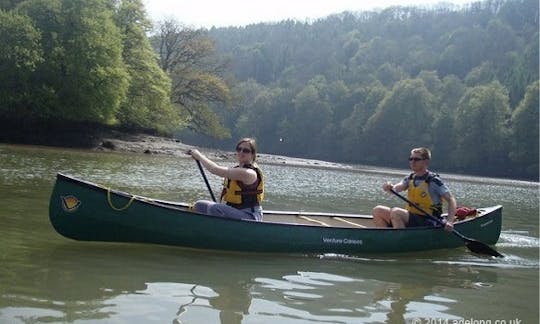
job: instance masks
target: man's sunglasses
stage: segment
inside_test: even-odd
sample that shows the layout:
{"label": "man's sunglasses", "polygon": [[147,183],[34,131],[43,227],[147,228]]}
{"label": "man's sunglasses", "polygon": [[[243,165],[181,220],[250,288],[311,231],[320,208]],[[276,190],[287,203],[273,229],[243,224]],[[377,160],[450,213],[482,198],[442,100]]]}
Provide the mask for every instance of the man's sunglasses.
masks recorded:
{"label": "man's sunglasses", "polygon": [[410,156],[408,160],[411,161],[420,161],[425,160],[425,158],[411,157]]}

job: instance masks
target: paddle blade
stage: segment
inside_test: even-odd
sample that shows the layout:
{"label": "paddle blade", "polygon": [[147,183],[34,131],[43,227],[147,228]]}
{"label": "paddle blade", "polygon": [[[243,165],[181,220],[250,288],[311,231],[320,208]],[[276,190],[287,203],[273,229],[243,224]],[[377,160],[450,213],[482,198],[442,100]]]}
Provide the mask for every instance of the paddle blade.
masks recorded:
{"label": "paddle blade", "polygon": [[465,244],[469,250],[475,253],[493,256],[496,257],[505,257],[497,251],[485,244],[481,242],[472,239],[468,239],[465,243]]}

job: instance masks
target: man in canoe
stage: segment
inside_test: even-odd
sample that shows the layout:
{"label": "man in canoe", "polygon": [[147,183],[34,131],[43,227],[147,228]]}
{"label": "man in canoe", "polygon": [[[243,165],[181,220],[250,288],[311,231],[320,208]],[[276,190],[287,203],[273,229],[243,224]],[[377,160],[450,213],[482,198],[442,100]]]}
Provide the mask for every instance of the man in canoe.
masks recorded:
{"label": "man in canoe", "polygon": [[221,166],[211,160],[196,149],[191,150],[189,153],[194,159],[198,161],[210,172],[224,178],[224,188],[220,199],[225,203],[221,203],[205,200],[200,200],[195,203],[194,210],[200,213],[217,216],[239,219],[251,219],[261,221],[263,215],[260,203],[263,199],[264,193],[264,177],[262,172],[256,162],[256,143],[254,139],[250,138],[243,138],[236,144],[236,157],[239,164],[233,168]]}
{"label": "man in canoe", "polygon": [[[446,230],[452,231],[457,207],[456,200],[447,187],[441,180],[439,175],[428,170],[429,162],[431,158],[431,153],[429,149],[423,148],[414,148],[411,152],[409,159],[409,164],[410,168],[413,172],[407,176],[398,184],[393,184],[388,182],[383,185],[383,189],[387,192],[399,192],[407,190],[408,194],[408,200],[414,203],[424,211],[435,217],[440,217],[442,213],[442,200],[446,201],[448,205],[448,218],[444,221]],[[439,224],[428,217],[421,211],[414,206],[408,203],[405,209],[397,207],[392,208],[380,205],[373,208],[373,220],[376,227],[391,227],[396,228],[426,226],[435,226]]]}

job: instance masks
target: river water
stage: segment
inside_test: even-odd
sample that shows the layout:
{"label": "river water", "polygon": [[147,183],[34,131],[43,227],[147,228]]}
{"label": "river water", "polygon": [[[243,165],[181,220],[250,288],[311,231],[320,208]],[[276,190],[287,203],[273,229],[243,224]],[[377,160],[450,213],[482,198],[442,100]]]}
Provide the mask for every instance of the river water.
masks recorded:
{"label": "river water", "polygon": [[[496,249],[507,257],[496,259],[474,255],[463,248],[409,254],[352,256],[335,255],[303,256],[252,254],[195,250],[155,245],[79,242],[64,238],[55,232],[48,220],[48,202],[56,172],[62,172],[135,194],[174,201],[191,202],[199,198],[210,198],[197,166],[192,159],[164,156],[108,153],[0,144],[0,323],[356,323],[539,323],[539,183],[444,174],[443,178],[451,188],[460,205],[475,207],[503,204],[503,230]],[[267,179],[265,208],[305,211],[318,211],[368,214],[376,204],[403,205],[396,198],[381,193],[381,184],[387,180],[398,182],[408,170],[390,170],[340,171],[286,166],[262,165]],[[215,192],[219,191],[221,179],[206,173]]]}

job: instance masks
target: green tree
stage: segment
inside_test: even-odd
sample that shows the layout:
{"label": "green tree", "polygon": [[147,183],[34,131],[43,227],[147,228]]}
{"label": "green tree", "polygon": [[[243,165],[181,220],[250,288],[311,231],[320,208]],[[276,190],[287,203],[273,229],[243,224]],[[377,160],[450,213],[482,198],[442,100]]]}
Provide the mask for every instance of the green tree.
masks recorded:
{"label": "green tree", "polygon": [[439,77],[437,73],[437,71],[431,71],[423,70],[418,74],[417,78],[422,80],[423,81],[426,88],[431,94],[437,97],[438,97],[442,94],[443,88],[443,84]]}
{"label": "green tree", "polygon": [[324,147],[329,135],[329,130],[332,120],[332,111],[330,103],[324,97],[324,91],[327,86],[326,79],[320,75],[311,80],[301,91],[297,93],[293,100],[293,109],[287,112],[285,117],[279,125],[279,131],[286,140],[284,146],[287,153],[292,155],[305,154],[311,157],[319,157],[325,151]]}
{"label": "green tree", "polygon": [[240,84],[242,100],[240,104],[244,112],[239,117],[233,116],[236,120],[234,131],[235,138],[246,136],[251,136],[255,137],[260,145],[266,152],[271,151],[279,154],[283,154],[287,138],[284,134],[280,133],[280,129],[276,126],[287,114],[289,110],[291,99],[289,94],[285,89],[279,88],[271,88],[258,84],[255,80],[251,79]]}
{"label": "green tree", "polygon": [[518,45],[518,41],[515,30],[501,19],[497,18],[492,18],[489,22],[486,30],[488,38],[485,42],[485,51],[487,55],[484,59],[497,63],[504,54],[510,51],[514,51]]}
{"label": "green tree", "polygon": [[538,179],[539,165],[539,96],[540,90],[538,80],[527,87],[524,99],[520,103],[512,115],[512,149],[510,156],[516,167],[515,172],[521,176],[531,176]]}
{"label": "green tree", "polygon": [[447,42],[446,47],[440,55],[439,65],[438,69],[443,75],[454,74],[459,77],[463,77],[473,68],[481,63],[484,55],[484,48],[481,46],[486,38],[486,34],[484,30],[481,26],[476,25],[472,28],[463,26],[453,30],[449,31],[449,35],[445,35]]}
{"label": "green tree", "polygon": [[187,127],[193,131],[219,138],[230,137],[230,130],[224,127],[214,109],[230,105],[234,99],[231,89],[224,76],[224,63],[216,55],[214,43],[206,34],[204,30],[194,30],[187,28],[183,28],[173,19],[168,19],[158,25],[159,32],[155,39],[155,48],[157,48],[161,66],[170,76],[172,80],[172,101],[181,109],[181,113],[188,123]]}
{"label": "green tree", "polygon": [[363,131],[368,120],[374,113],[377,107],[387,94],[388,91],[378,80],[367,86],[356,89],[358,101],[353,107],[351,114],[341,122],[342,131],[340,133],[343,137],[343,146],[342,150],[344,155],[344,159],[348,161],[357,161],[362,160],[365,156],[364,150],[370,146],[369,139],[363,136]]}
{"label": "green tree", "polygon": [[499,68],[498,78],[506,87],[509,91],[510,101],[511,107],[516,107],[524,95],[526,87],[534,80],[538,79],[538,71],[532,71],[527,65],[525,57],[521,54],[514,51],[507,52],[501,60],[501,68]]}
{"label": "green tree", "polygon": [[108,0],[83,0],[79,1],[61,0],[29,0],[20,4],[16,9],[32,18],[37,29],[41,30],[44,62],[37,67],[33,75],[32,86],[38,105],[32,108],[32,114],[46,120],[53,119],[113,123],[116,111],[125,97],[128,84],[128,78],[122,58],[122,48],[121,35],[112,18],[112,13]]}
{"label": "green tree", "polygon": [[452,169],[452,157],[454,148],[454,144],[460,134],[456,134],[454,130],[455,118],[459,102],[465,92],[466,88],[462,81],[454,75],[450,75],[445,77],[442,81],[442,88],[437,99],[439,109],[437,111],[433,127],[433,150],[437,152],[438,167],[445,169]]}
{"label": "green tree", "polygon": [[419,79],[407,79],[398,82],[377,107],[376,111],[369,119],[365,127],[363,136],[370,139],[370,145],[366,152],[366,158],[374,159],[388,165],[402,165],[402,161],[411,148],[419,146],[431,147],[432,143],[432,127],[435,115],[434,110],[435,98],[427,89],[423,81]]}
{"label": "green tree", "polygon": [[468,73],[464,80],[465,84],[469,87],[472,87],[478,85],[487,84],[491,82],[496,78],[496,74],[491,63],[486,61],[474,68]]}
{"label": "green tree", "polygon": [[4,10],[8,11],[15,8],[17,4],[25,0],[0,0],[0,9],[4,9]]}
{"label": "green tree", "polygon": [[0,117],[22,119],[28,117],[26,107],[30,106],[32,101],[31,81],[31,77],[37,66],[43,62],[43,53],[40,44],[40,33],[33,25],[29,17],[12,12],[6,12],[0,9],[0,39],[3,43],[0,47],[0,86],[0,96],[1,100],[0,109]]}
{"label": "green tree", "polygon": [[154,129],[160,132],[170,132],[181,127],[182,123],[178,111],[174,109],[170,99],[171,83],[170,79],[158,64],[158,58],[146,35],[151,29],[151,22],[147,19],[141,0],[122,0],[115,15],[116,23],[122,35],[123,43],[123,60],[126,66],[130,81],[126,98],[122,103],[117,113],[117,117],[121,125],[136,129]]}
{"label": "green tree", "polygon": [[394,84],[402,79],[406,76],[405,72],[398,66],[394,64],[385,63],[378,68],[376,72],[376,77],[385,87],[392,88]]}
{"label": "green tree", "polygon": [[507,90],[497,81],[486,85],[482,85],[467,89],[459,104],[454,127],[456,135],[456,148],[453,155],[456,166],[482,174],[504,170],[503,166],[508,158],[508,130],[507,123],[510,117],[509,99]]}

